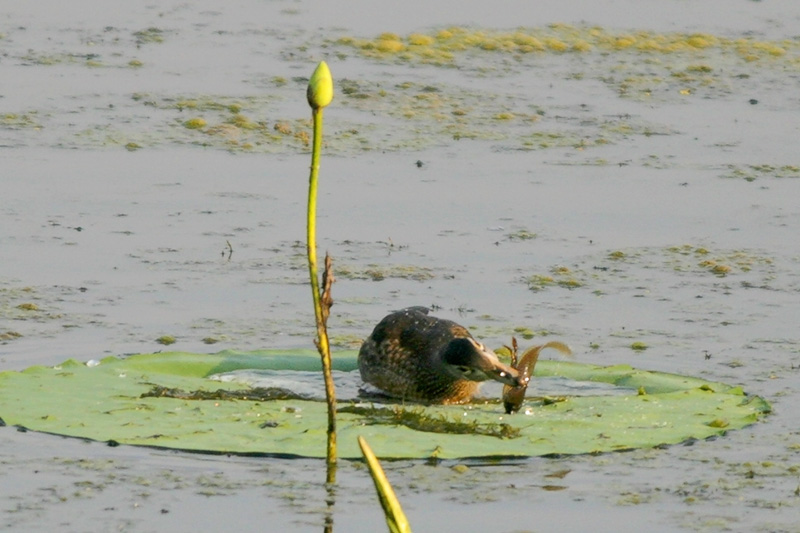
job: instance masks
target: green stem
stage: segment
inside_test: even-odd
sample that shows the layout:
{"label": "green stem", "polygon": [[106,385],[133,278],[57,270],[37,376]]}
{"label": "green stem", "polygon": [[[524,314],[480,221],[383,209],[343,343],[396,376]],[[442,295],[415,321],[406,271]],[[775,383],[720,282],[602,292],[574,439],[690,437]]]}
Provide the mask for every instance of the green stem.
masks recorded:
{"label": "green stem", "polygon": [[309,271],[317,330],[317,345],[321,358],[325,385],[326,399],[328,407],[327,478],[327,483],[335,483],[336,445],[336,421],[335,417],[336,409],[335,391],[332,375],[332,367],[329,341],[325,322],[323,315],[317,265],[316,242],[316,212],[318,180],[322,135],[323,113],[322,108],[316,108],[312,110],[313,122],[312,160],[310,172],[307,217],[307,247]]}
{"label": "green stem", "polygon": [[390,533],[411,533],[411,527],[399,501],[378,460],[371,448],[363,437],[358,436],[357,439],[363,455],[366,461],[377,492],[380,503],[383,509],[384,513]]}

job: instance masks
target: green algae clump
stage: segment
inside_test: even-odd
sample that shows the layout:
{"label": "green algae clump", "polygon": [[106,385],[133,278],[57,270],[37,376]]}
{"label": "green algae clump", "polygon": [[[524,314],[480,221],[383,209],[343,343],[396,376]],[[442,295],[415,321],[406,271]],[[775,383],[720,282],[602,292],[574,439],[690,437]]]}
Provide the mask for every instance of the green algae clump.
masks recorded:
{"label": "green algae clump", "polygon": [[208,125],[205,119],[198,117],[187,120],[183,123],[184,127],[188,129],[193,129],[195,130],[204,128]]}

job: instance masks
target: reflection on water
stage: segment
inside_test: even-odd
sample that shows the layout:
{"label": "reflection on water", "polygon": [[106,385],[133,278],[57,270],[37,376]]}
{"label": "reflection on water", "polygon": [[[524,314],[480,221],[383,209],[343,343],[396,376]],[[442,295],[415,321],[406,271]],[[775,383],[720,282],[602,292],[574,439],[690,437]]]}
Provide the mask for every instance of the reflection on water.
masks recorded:
{"label": "reflection on water", "polygon": [[[284,370],[254,370],[247,369],[212,375],[209,379],[229,383],[237,383],[251,387],[272,388],[281,388],[289,390],[300,396],[317,401],[325,401],[323,378],[321,372]],[[527,396],[599,396],[631,394],[631,390],[605,383],[576,381],[560,377],[536,377],[532,382]],[[362,401],[367,395],[372,400],[377,390],[363,383],[358,371],[333,371],[338,401]],[[500,399],[502,392],[502,384],[494,382],[484,382],[475,399]]]}
{"label": "reflection on water", "polygon": [[[325,391],[322,373],[318,371],[268,370],[239,370],[209,376],[212,380],[230,383],[237,383],[251,387],[276,388],[284,388],[304,397],[317,401],[325,401]],[[335,381],[337,401],[350,401],[358,399],[361,380],[357,371],[352,372],[334,371],[332,373]]]}

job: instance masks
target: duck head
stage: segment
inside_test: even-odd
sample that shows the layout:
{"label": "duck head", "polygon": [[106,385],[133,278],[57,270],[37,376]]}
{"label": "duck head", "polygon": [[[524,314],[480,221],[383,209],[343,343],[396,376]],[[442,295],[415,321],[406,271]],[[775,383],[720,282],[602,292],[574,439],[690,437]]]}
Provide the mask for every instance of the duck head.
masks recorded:
{"label": "duck head", "polygon": [[441,353],[441,359],[447,372],[456,378],[479,382],[491,379],[515,387],[520,385],[519,378],[519,372],[515,369],[502,363],[494,352],[471,338],[466,337],[454,339],[447,344]]}

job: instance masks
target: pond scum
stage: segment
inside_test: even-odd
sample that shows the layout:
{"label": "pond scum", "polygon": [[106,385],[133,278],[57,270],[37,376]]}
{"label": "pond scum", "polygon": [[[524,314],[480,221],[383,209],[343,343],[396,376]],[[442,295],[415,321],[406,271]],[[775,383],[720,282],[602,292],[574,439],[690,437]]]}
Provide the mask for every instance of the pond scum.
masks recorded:
{"label": "pond scum", "polygon": [[[800,44],[797,39],[787,39],[779,41],[761,41],[750,38],[727,38],[705,33],[658,33],[647,31],[613,33],[599,27],[579,27],[563,24],[553,24],[542,28],[520,28],[511,32],[454,27],[439,30],[433,33],[412,33],[404,37],[391,33],[383,33],[372,39],[360,39],[346,36],[335,40],[335,44],[352,47],[364,56],[381,60],[393,57],[401,60],[443,65],[453,64],[459,55],[470,51],[487,52],[500,52],[515,55],[539,53],[574,53],[634,51],[653,55],[704,50],[717,50],[735,55],[744,61],[751,62],[794,54],[789,61],[797,65],[799,59],[796,55]],[[699,66],[695,71],[700,72],[711,71],[706,67]]]}

